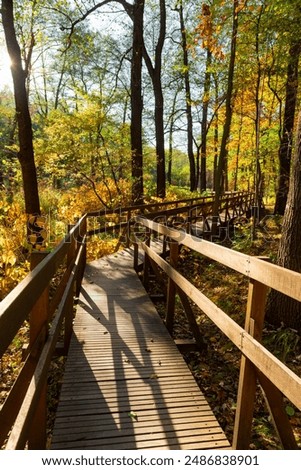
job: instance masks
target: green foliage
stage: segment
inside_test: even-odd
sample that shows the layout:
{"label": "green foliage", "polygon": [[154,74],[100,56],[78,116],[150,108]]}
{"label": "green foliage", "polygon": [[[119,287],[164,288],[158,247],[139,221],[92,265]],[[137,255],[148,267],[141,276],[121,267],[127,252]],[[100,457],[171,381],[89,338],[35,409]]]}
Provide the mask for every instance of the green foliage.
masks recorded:
{"label": "green foliage", "polygon": [[105,115],[100,102],[96,98],[87,102],[78,109],[67,114],[57,110],[50,112],[44,127],[35,140],[35,146],[38,168],[43,175],[50,177],[60,184],[72,186],[82,183],[86,175],[96,181],[100,179],[104,180],[115,179],[116,183],[119,178],[129,177],[130,148],[129,143],[129,130],[128,126],[113,121],[110,117]]}
{"label": "green foliage", "polygon": [[298,332],[290,328],[281,327],[274,331],[270,331],[266,338],[264,338],[264,344],[268,349],[272,349],[274,354],[280,358],[285,363],[293,354],[295,357],[296,353],[297,347],[299,347],[300,337],[298,334]]}

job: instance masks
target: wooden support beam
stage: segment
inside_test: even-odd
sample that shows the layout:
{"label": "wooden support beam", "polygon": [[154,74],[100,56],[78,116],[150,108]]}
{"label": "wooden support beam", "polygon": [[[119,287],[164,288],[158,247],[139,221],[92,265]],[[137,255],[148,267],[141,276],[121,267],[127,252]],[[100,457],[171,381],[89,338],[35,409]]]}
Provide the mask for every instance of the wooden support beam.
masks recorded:
{"label": "wooden support beam", "polygon": [[166,289],[166,284],[160,271],[157,264],[156,265],[155,261],[150,258],[149,257],[149,261],[152,269],[154,273],[156,279],[162,290],[162,293],[164,297],[166,297],[167,287]]}
{"label": "wooden support beam", "polygon": [[133,244],[134,248],[134,269],[138,274],[139,268],[139,247],[137,242],[136,242]]}
{"label": "wooden support beam", "polygon": [[74,303],[74,283],[68,294],[66,301],[64,313],[65,317],[64,326],[64,355],[67,355],[72,334],[73,328],[74,313],[73,309]]}
{"label": "wooden support beam", "polygon": [[[143,284],[146,290],[148,290],[149,286],[149,277],[150,261],[148,256],[146,252],[144,254],[144,258],[143,277]],[[150,229],[147,229],[145,234],[146,236],[146,241],[145,239],[146,246],[150,247],[150,243],[151,231]]]}
{"label": "wooden support beam", "polygon": [[262,390],[263,394],[265,398],[268,409],[273,420],[273,423],[283,448],[287,450],[298,450],[299,448],[296,442],[289,419],[285,410],[283,400],[283,395],[274,384],[258,371],[258,376]]}
{"label": "wooden support beam", "polygon": [[[252,362],[243,355],[241,361],[236,414],[233,435],[233,449],[248,449],[250,442],[253,414],[257,382],[256,369]],[[249,289],[245,325],[245,329],[254,339],[261,340],[264,318],[266,298],[268,289],[265,285],[251,279],[249,285]]]}
{"label": "wooden support beam", "polygon": [[192,332],[195,339],[197,345],[200,350],[203,350],[207,348],[207,346],[201,333],[198,325],[196,321],[194,313],[189,302],[188,296],[178,287],[177,286],[177,291],[179,295],[182,304],[187,318]]}
{"label": "wooden support beam", "polygon": [[[35,304],[30,314],[30,325],[29,346],[30,350],[34,345],[38,337],[42,343],[46,342],[48,331],[49,305],[49,284]],[[39,398],[33,419],[33,424],[29,433],[28,442],[28,449],[33,450],[46,449],[47,407],[47,384],[45,380],[42,392]],[[31,255],[31,271],[46,257],[48,253],[42,252],[33,252]]]}
{"label": "wooden support beam", "polygon": [[[170,334],[172,335],[174,323],[175,308],[175,304],[176,286],[173,280],[169,277],[168,279],[167,292],[166,316],[165,323],[166,321],[166,326]],[[177,266],[179,251],[179,244],[174,241],[170,241],[170,252],[169,261],[171,266],[175,268]]]}
{"label": "wooden support beam", "polygon": [[186,339],[175,339],[174,341],[177,346],[179,350],[182,354],[187,354],[187,353],[199,351],[200,349],[196,343],[196,342],[193,338],[192,340]]}

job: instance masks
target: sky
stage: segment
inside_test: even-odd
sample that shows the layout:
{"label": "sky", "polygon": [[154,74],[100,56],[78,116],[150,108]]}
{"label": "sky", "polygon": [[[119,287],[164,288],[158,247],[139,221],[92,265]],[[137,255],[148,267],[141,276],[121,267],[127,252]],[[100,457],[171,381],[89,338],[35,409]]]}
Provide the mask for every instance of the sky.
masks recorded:
{"label": "sky", "polygon": [[6,46],[0,45],[0,89],[2,89],[6,86],[8,86],[12,87],[12,80],[10,68],[10,60],[5,47]]}

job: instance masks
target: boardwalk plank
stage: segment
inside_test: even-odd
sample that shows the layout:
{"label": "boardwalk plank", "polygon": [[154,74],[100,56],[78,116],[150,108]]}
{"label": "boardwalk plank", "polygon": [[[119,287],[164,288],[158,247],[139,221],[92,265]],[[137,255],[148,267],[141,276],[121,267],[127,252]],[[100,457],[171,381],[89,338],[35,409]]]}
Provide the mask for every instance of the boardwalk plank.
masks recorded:
{"label": "boardwalk plank", "polygon": [[87,265],[80,298],[74,323],[74,331],[70,346],[53,434],[51,449],[203,449],[230,448],[228,441],[181,355],[131,266],[133,261],[129,250]]}

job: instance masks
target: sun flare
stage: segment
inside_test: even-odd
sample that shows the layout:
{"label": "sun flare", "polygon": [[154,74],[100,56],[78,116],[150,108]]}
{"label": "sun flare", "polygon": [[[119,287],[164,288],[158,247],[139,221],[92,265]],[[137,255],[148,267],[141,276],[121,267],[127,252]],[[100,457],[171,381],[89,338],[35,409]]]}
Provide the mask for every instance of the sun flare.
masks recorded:
{"label": "sun flare", "polygon": [[5,86],[12,86],[11,65],[11,61],[9,56],[5,48],[1,46],[0,51],[0,88],[2,88]]}

